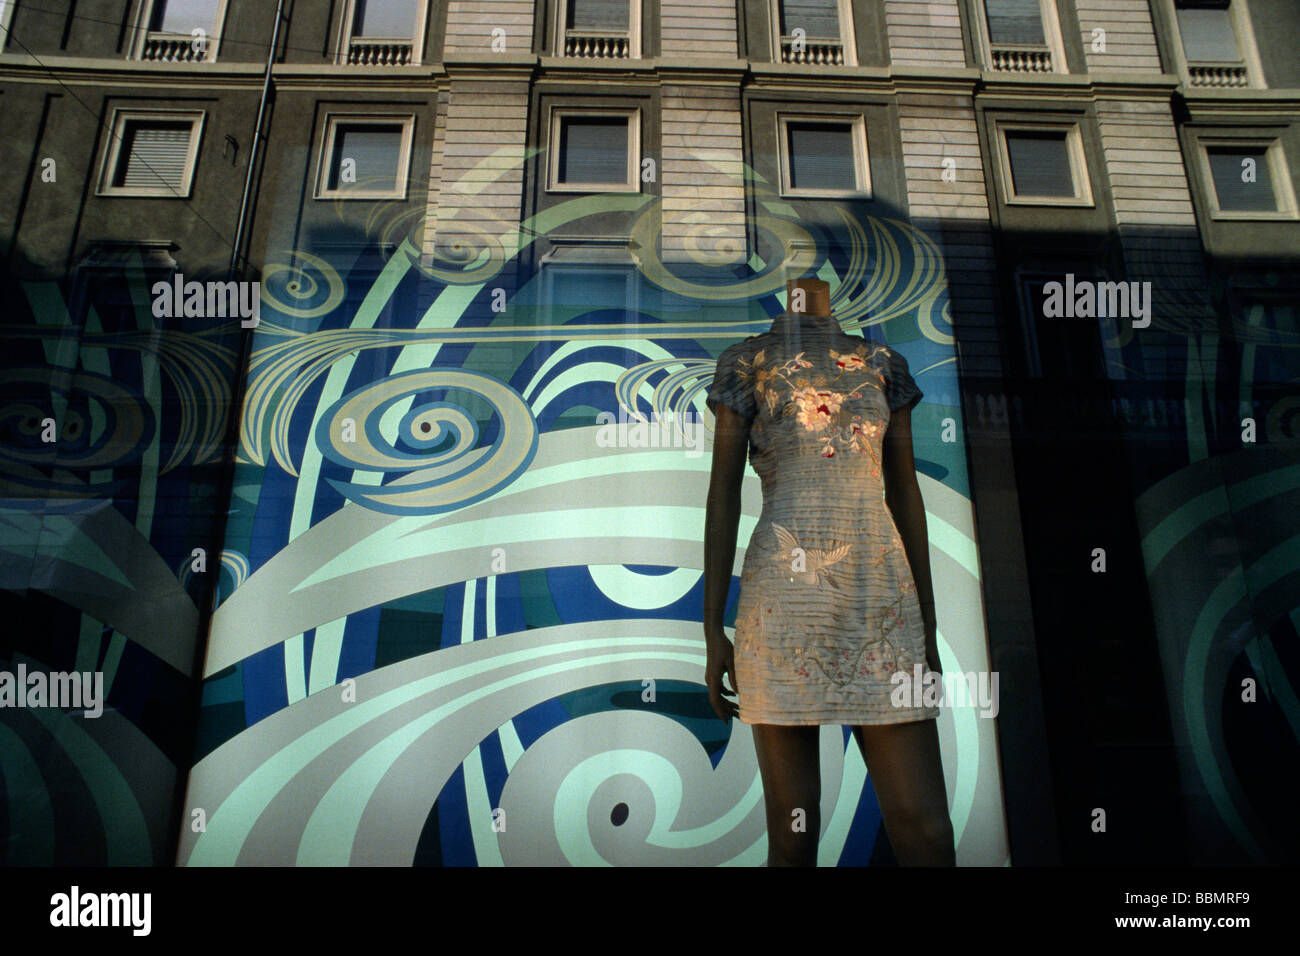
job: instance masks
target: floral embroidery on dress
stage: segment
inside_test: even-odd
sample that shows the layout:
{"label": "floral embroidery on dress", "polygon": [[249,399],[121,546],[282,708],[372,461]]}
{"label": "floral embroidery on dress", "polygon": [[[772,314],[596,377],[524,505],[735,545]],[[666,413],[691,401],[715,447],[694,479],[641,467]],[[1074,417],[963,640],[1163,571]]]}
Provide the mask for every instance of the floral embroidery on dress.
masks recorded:
{"label": "floral embroidery on dress", "polygon": [[858,352],[841,354],[832,349],[829,354],[838,368],[846,370],[853,370],[865,368],[865,363],[864,356]]}
{"label": "floral embroidery on dress", "polygon": [[[789,628],[790,621],[778,590],[769,586],[757,592],[752,590],[762,577],[779,578],[794,585],[809,587],[837,587],[829,567],[840,563],[852,552],[852,544],[839,544],[831,548],[802,548],[794,531],[774,522],[770,527],[778,545],[758,565],[749,567],[741,588],[760,595],[737,623],[737,652],[755,661],[766,658],[775,669],[808,678],[815,674],[836,687],[846,687],[862,679],[885,682],[899,669],[910,673],[914,660],[891,638],[892,632],[904,624],[903,604],[911,582],[901,582],[897,595],[880,616],[877,635],[850,649],[811,639],[780,652],[767,635],[769,621]],[[899,548],[881,545],[879,556],[869,562],[874,567],[886,566],[889,554]]]}
{"label": "floral embroidery on dress", "polygon": [[911,708],[896,709],[890,699],[890,678],[924,660],[924,630],[903,544],[882,499],[882,440],[892,418],[895,359],[888,347],[841,333],[832,317],[776,319],[771,332],[729,355],[724,390],[742,392],[751,415],[749,458],[763,483],[763,510],[745,555],[736,620],[735,652],[741,720],[754,723],[871,722],[916,719]]}
{"label": "floral embroidery on dress", "polygon": [[757,398],[773,417],[792,416],[808,432],[815,433],[822,442],[820,456],[829,459],[844,451],[869,455],[873,461],[875,478],[880,475],[874,440],[879,438],[885,427],[885,421],[867,419],[851,410],[850,401],[860,397],[866,387],[874,387],[884,393],[886,385],[883,373],[867,361],[875,352],[864,344],[847,353],[828,348],[834,375],[818,374],[810,378],[797,373],[814,366],[803,352],[778,365],[766,365],[767,349],[759,349],[749,361],[742,357],[736,362],[739,379],[751,381]]}
{"label": "floral embroidery on dress", "polygon": [[818,431],[827,427],[838,413],[845,397],[837,392],[821,391],[811,388],[803,388],[795,391],[791,397],[797,408],[798,421],[808,430]]}

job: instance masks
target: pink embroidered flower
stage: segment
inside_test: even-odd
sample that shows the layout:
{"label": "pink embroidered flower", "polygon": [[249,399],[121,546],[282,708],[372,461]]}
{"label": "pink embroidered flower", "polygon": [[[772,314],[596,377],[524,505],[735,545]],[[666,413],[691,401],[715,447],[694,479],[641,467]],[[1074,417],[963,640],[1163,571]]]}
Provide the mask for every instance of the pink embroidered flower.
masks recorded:
{"label": "pink embroidered flower", "polygon": [[833,458],[835,454],[834,446],[828,444],[823,447],[821,454],[823,458]]}
{"label": "pink embroidered flower", "polygon": [[835,363],[840,369],[847,370],[853,370],[865,368],[865,364],[862,356],[850,353],[842,354],[838,353],[834,350],[830,350],[830,354]]}
{"label": "pink embroidered flower", "polygon": [[792,361],[794,369],[804,369],[813,367],[814,364],[804,358],[804,353],[800,352]]}
{"label": "pink embroidered flower", "polygon": [[880,428],[879,423],[870,421],[867,422],[855,421],[850,426],[852,433],[863,438],[874,438],[879,434]]}
{"label": "pink embroidered flower", "polygon": [[793,392],[792,401],[798,406],[798,421],[808,430],[819,431],[825,428],[839,411],[843,396],[838,393],[827,391],[820,391],[814,388],[804,388]]}

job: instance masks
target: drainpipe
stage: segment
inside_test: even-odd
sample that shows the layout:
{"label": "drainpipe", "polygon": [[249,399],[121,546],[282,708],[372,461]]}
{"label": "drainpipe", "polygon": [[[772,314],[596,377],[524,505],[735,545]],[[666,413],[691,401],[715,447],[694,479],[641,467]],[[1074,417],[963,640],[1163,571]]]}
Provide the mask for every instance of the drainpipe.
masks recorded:
{"label": "drainpipe", "polygon": [[273,66],[276,54],[283,16],[284,0],[277,0],[275,23],[264,76],[264,82],[259,104],[254,137],[250,152],[250,157],[237,224],[237,231],[233,242],[229,270],[229,279],[234,279],[240,256],[255,172],[261,144],[264,119],[270,90]]}

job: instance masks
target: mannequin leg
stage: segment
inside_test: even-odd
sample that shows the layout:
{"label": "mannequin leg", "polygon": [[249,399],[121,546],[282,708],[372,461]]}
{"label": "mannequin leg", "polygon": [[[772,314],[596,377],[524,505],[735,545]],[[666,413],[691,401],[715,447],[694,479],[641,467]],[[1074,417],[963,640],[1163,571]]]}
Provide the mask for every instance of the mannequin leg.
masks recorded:
{"label": "mannequin leg", "polygon": [[854,726],[853,731],[863,755],[881,809],[884,824],[899,864],[905,866],[955,866],[954,834],[949,813],[936,720],[918,720],[899,724]]}
{"label": "mannequin leg", "polygon": [[[764,791],[769,847],[768,866],[816,866],[820,828],[820,795],[819,725],[791,726],[754,724],[752,730]],[[801,832],[794,829],[796,810],[803,810]]]}

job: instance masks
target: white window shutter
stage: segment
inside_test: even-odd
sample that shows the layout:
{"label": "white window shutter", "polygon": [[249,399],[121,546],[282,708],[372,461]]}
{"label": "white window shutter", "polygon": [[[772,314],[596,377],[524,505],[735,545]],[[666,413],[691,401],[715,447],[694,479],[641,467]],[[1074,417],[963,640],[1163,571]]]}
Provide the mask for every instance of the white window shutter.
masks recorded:
{"label": "white window shutter", "polygon": [[193,128],[191,124],[157,124],[129,123],[122,148],[125,158],[121,163],[115,185],[127,188],[168,188],[181,190],[185,187],[188,155]]}

